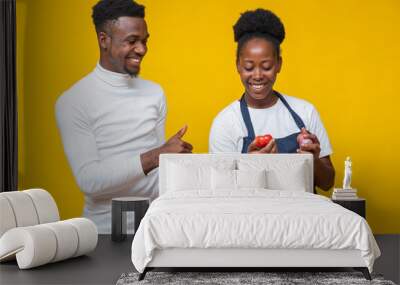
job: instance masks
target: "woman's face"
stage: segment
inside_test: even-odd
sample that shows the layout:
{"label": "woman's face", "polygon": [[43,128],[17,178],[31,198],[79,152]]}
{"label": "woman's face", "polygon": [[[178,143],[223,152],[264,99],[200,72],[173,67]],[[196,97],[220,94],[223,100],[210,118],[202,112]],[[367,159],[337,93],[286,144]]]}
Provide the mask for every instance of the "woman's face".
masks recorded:
{"label": "woman's face", "polygon": [[280,72],[282,59],[277,56],[275,49],[272,43],[262,38],[254,38],[245,43],[240,52],[237,64],[237,69],[247,94],[254,100],[260,100],[267,99],[270,94],[272,94],[274,84],[277,74]]}

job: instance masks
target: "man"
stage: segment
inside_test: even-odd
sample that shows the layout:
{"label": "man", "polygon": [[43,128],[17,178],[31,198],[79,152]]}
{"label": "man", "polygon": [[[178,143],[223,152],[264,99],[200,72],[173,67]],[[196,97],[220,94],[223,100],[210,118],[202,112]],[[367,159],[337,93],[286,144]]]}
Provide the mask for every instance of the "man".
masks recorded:
{"label": "man", "polygon": [[[163,91],[159,85],[138,77],[141,62],[147,51],[147,42],[149,35],[144,17],[144,6],[129,0],[101,0],[93,8],[93,21],[96,29],[101,58],[94,71],[76,83],[59,98],[56,104],[56,119],[61,134],[65,152],[76,180],[85,197],[84,215],[95,222],[100,233],[110,233],[111,215],[111,198],[119,196],[143,196],[154,198],[158,195],[158,161],[160,153],[189,153],[193,150],[190,144],[182,140],[187,128],[186,126],[164,143],[166,105]],[[129,229],[133,226],[132,220],[128,219]]]}

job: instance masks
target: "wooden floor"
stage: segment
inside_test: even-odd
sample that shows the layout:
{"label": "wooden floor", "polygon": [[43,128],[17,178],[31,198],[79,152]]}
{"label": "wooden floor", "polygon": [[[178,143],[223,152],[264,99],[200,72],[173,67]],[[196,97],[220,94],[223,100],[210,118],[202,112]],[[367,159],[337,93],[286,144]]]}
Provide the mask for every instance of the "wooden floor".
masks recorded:
{"label": "wooden floor", "polygon": [[[28,270],[19,270],[17,266],[16,262],[0,263],[0,285],[12,284],[14,285],[21,284],[115,284],[122,273],[135,271],[131,262],[130,253],[132,238],[128,238],[126,241],[119,243],[112,242],[109,235],[101,235],[96,250],[88,255]],[[393,281],[398,285],[400,280],[400,235],[377,235],[375,236],[383,255],[376,262],[374,268],[374,272],[383,274],[385,278]]]}
{"label": "wooden floor", "polygon": [[381,257],[377,259],[374,265],[374,272],[380,273],[384,275],[385,279],[392,280],[395,284],[400,284],[400,234],[394,235],[375,235],[375,238],[378,244],[381,251]]}

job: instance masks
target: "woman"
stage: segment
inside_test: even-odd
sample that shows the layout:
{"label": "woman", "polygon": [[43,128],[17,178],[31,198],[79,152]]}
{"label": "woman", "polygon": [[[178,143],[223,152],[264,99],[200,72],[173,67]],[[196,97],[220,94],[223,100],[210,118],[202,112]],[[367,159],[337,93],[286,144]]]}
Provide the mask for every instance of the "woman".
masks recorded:
{"label": "woman", "polygon": [[[285,36],[284,26],[278,17],[270,11],[261,9],[253,11],[248,11],[241,15],[234,27],[234,34],[237,44],[237,69],[244,87],[245,91],[240,100],[234,102],[221,111],[214,120],[210,133],[209,144],[210,153],[227,152],[258,153],[312,153],[314,157],[314,169],[315,185],[322,189],[327,190],[333,186],[335,171],[330,159],[332,149],[325,129],[314,106],[306,101],[293,97],[281,94],[273,89],[276,78],[281,69],[282,62],[280,46]],[[254,140],[256,135],[263,135],[271,134],[273,138],[265,147],[259,148]],[[298,137],[300,132],[309,143],[298,145]]]}

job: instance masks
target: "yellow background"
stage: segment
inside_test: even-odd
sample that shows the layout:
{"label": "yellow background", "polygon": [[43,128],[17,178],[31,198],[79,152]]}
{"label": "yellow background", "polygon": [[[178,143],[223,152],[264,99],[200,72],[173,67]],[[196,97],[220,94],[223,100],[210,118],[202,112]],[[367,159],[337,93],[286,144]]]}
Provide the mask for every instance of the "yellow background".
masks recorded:
{"label": "yellow background", "polygon": [[[213,1],[143,0],[150,34],[149,51],[143,63],[141,76],[157,82],[163,86],[168,101],[167,138],[185,124],[189,126],[185,139],[194,145],[196,153],[208,152],[208,132],[213,119],[219,111],[241,95],[243,89],[235,69],[235,48],[232,27],[242,11],[259,7],[271,9],[282,18],[288,35],[282,46],[284,63],[275,88],[284,93],[308,100],[316,106],[327,130],[334,150],[332,159],[336,169],[336,186],[341,187],[343,176],[343,161],[348,154],[353,160],[353,186],[359,189],[359,196],[367,198],[367,219],[375,233],[400,233],[399,149],[400,129],[400,89],[399,85],[400,51],[400,0],[367,1],[363,0],[309,1],[235,1],[229,0]],[[81,215],[83,198],[75,182],[64,154],[54,116],[54,103],[61,93],[94,68],[99,54],[94,30],[91,20],[91,8],[97,0],[17,0],[17,41],[19,120],[19,189],[38,187],[46,189],[55,197],[63,219]]]}

